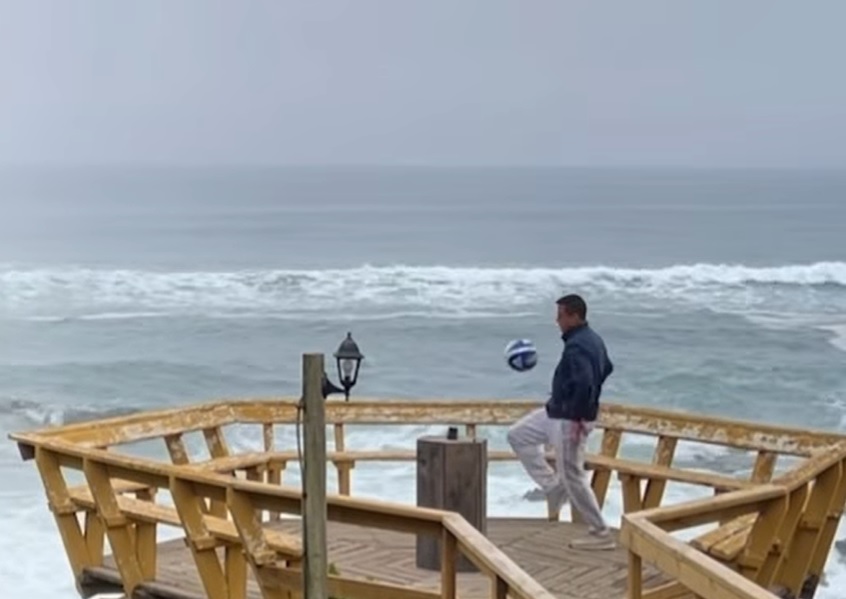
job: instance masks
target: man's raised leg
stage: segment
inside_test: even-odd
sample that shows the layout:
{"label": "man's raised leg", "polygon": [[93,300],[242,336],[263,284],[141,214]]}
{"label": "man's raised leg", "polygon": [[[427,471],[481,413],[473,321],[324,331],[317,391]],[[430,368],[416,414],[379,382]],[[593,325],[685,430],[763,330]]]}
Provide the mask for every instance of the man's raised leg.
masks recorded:
{"label": "man's raised leg", "polygon": [[[507,435],[508,441],[527,473],[546,495],[552,508],[557,512],[566,501],[567,496],[564,485],[558,473],[549,466],[544,455],[544,444],[548,443],[556,447],[560,447],[560,427],[558,421],[552,420],[547,416],[545,408],[542,407],[527,414],[511,426]],[[557,463],[557,471],[561,471],[560,463]]]}

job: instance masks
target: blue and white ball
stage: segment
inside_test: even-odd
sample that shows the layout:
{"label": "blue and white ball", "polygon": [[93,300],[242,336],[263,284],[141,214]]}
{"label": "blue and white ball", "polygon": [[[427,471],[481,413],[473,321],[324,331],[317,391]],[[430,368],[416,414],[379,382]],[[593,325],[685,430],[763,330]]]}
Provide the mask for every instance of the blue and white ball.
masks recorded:
{"label": "blue and white ball", "polygon": [[532,341],[525,339],[516,339],[509,342],[505,349],[505,356],[507,364],[514,370],[520,372],[531,370],[537,363],[537,351]]}

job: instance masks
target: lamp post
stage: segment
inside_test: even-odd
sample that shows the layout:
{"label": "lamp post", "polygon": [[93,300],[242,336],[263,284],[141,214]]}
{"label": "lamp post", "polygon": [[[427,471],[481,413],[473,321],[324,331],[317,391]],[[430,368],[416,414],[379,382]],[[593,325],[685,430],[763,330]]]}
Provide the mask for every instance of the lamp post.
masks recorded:
{"label": "lamp post", "polygon": [[356,384],[361,361],[364,357],[349,332],[334,354],[342,387],[335,386],[327,377],[324,366],[324,355],[320,353],[303,354],[303,394],[301,402],[304,415],[304,451],[302,469],[302,513],[304,558],[302,571],[303,579],[304,599],[328,599],[327,586],[328,562],[327,540],[326,463],[325,398],[332,393],[344,392],[347,402],[352,387]]}

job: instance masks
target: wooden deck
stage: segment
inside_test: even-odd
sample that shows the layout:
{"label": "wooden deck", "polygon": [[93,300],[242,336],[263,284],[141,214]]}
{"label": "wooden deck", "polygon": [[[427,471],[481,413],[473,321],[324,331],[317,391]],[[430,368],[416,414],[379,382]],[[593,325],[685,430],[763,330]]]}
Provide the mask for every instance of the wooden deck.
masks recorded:
{"label": "wooden deck", "polygon": [[[532,577],[560,599],[624,599],[626,595],[627,557],[623,548],[607,551],[572,550],[567,545],[569,540],[586,532],[584,526],[565,522],[551,522],[540,519],[489,519],[487,536]],[[438,590],[440,581],[440,573],[416,568],[415,535],[365,528],[354,525],[330,522],[328,527],[330,561],[342,575],[365,579],[369,578],[430,590]],[[148,594],[160,597],[205,598],[191,555],[182,539],[160,543],[158,553],[159,578],[156,585],[145,585]],[[458,594],[461,599],[488,599],[491,595],[491,580],[479,573],[458,573]],[[90,570],[87,577],[106,583],[118,581],[111,556],[106,556],[103,568]],[[667,581],[654,568],[644,566],[644,589]],[[272,528],[295,532],[299,530],[300,521],[291,519],[268,525]],[[260,592],[252,577],[248,584],[248,598],[260,599]]]}
{"label": "wooden deck", "polygon": [[[486,539],[468,519],[455,514],[351,496],[351,476],[358,462],[414,462],[414,449],[349,448],[344,435],[350,426],[464,426],[467,439],[488,427],[509,426],[537,406],[535,400],[322,400],[316,403],[334,428],[335,448],[325,459],[334,466],[339,494],[350,499],[330,499],[329,557],[338,575],[328,581],[336,598],[431,599],[453,596],[456,588],[463,599],[508,595],[514,599],[598,598],[619,599],[658,587],[710,599],[771,599],[770,588],[810,599],[822,576],[846,501],[846,435],[714,418],[707,416],[612,404],[602,406],[600,452],[587,456],[593,489],[601,506],[606,503],[611,477],[620,479],[627,548],[599,553],[570,551],[566,542],[584,531],[581,527],[539,519],[490,519]],[[301,557],[301,543],[263,533],[257,519],[262,511],[300,514],[303,500],[284,472],[300,456],[288,446],[276,447],[277,426],[295,426],[301,419],[299,397],[214,402],[12,434],[23,459],[34,461],[80,594],[121,593],[123,586],[103,543],[116,546],[133,599],[203,599],[195,563],[182,539],[156,545],[157,534],[165,527],[186,530],[186,517],[203,557],[229,549],[228,569],[220,570],[208,559],[200,570],[209,588],[232,599],[259,598],[255,583],[246,588],[244,555],[256,564],[269,596],[278,588],[298,587],[299,576],[272,560]],[[426,531],[450,542],[445,552],[454,556],[456,545],[484,564],[494,582],[479,574],[417,570],[415,535],[373,531],[375,527],[396,531]],[[691,441],[745,453],[752,471],[737,478],[674,465],[677,443]],[[261,436],[263,449],[233,453],[226,439],[229,426],[250,426]],[[714,492],[706,498],[667,506],[664,499],[667,481],[697,485]],[[654,438],[652,459],[631,459],[619,453],[631,435]],[[123,453],[125,445],[156,440],[164,445],[170,462]],[[671,534],[710,523],[719,526],[692,546]],[[311,397],[322,382],[322,372],[304,367]],[[517,459],[508,451],[488,450],[490,461]],[[192,439],[206,444],[202,455],[187,452]],[[272,525],[297,533],[297,520]],[[664,588],[662,576],[674,581]],[[304,354],[304,364],[317,354]]]}

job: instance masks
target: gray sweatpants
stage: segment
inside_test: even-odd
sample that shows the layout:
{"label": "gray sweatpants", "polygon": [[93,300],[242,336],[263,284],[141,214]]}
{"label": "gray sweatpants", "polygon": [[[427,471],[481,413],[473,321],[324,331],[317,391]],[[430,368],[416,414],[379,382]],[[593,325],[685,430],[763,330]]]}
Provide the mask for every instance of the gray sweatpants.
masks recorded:
{"label": "gray sweatpants", "polygon": [[[546,409],[542,407],[529,413],[512,425],[507,436],[509,443],[528,474],[547,495],[563,488],[565,496],[593,530],[601,531],[607,528],[595,495],[589,483],[584,464],[586,443],[593,426],[589,423],[552,419],[547,416]],[[557,470],[552,469],[545,459],[543,445],[548,443],[555,448]]]}

